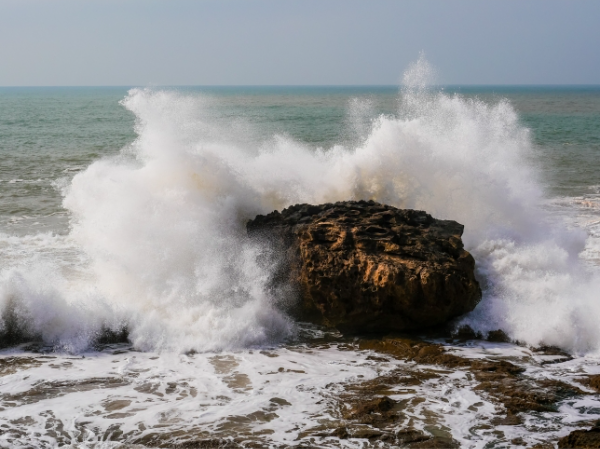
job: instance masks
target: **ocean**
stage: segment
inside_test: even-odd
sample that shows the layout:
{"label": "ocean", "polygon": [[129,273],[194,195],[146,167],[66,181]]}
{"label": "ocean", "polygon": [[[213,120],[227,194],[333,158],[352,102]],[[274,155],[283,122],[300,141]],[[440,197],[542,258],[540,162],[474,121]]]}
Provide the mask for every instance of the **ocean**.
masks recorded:
{"label": "ocean", "polygon": [[[408,428],[465,447],[486,448],[555,443],[561,437],[600,418],[600,397],[579,381],[600,371],[600,86],[428,86],[405,75],[405,86],[241,87],[112,87],[0,88],[0,306],[5,347],[0,354],[0,446],[5,447],[122,447],[170,447],[193,443],[200,447],[396,447],[382,436]],[[431,335],[418,337],[468,359],[511,361],[538,383],[552,378],[581,389],[586,395],[564,395],[550,408],[520,412],[519,424],[490,423],[506,410],[467,372],[385,356],[331,330],[294,322],[267,293],[268,274],[256,261],[260,249],[246,239],[245,224],[250,218],[298,203],[320,203],[353,199],[372,199],[398,207],[425,210],[436,218],[453,219],[465,225],[464,246],[474,255],[484,295],[476,309],[452,325],[456,328],[467,324],[484,338],[463,340]],[[355,422],[343,411],[351,386],[399,372],[428,373],[428,379],[386,391],[404,418],[382,433],[372,422]],[[485,335],[500,328],[513,342],[486,342]],[[555,354],[536,351],[543,346],[556,348]]]}

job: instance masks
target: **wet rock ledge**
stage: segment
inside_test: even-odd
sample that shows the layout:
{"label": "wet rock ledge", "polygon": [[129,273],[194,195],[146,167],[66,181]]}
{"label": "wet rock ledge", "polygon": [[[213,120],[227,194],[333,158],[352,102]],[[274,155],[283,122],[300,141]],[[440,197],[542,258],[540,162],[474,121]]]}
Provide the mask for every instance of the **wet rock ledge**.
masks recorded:
{"label": "wet rock ledge", "polygon": [[473,310],[481,297],[481,290],[474,276],[475,261],[469,252],[464,250],[461,238],[464,226],[452,220],[439,220],[422,211],[404,210],[370,201],[349,201],[318,205],[300,204],[264,216],[260,215],[246,224],[249,237],[260,239],[270,248],[268,260],[276,266],[273,277],[273,288],[299,297],[291,312],[300,319],[335,327],[344,332],[381,332],[414,330],[439,325],[455,317]]}

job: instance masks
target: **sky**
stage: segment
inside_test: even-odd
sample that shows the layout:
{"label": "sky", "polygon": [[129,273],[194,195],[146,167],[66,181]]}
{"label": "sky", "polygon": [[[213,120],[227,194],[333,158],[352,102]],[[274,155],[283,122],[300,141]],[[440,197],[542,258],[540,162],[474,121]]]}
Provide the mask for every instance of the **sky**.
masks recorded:
{"label": "sky", "polygon": [[0,0],[0,86],[304,85],[394,85],[399,83],[402,71],[423,52],[438,72],[438,84],[600,84],[600,0],[278,0]]}

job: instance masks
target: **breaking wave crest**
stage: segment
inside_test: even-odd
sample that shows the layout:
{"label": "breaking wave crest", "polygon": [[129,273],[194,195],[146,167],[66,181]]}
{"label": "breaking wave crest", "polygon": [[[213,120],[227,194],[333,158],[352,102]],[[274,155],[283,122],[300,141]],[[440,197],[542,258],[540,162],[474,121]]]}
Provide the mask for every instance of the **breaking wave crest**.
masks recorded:
{"label": "breaking wave crest", "polygon": [[52,251],[8,258],[0,275],[0,297],[6,331],[14,319],[20,332],[70,350],[82,350],[107,329],[129,329],[129,339],[140,349],[215,350],[280,341],[294,333],[294,323],[283,314],[266,287],[269,272],[256,263],[260,250],[245,238],[245,222],[256,215],[302,202],[319,203],[346,200],[371,199],[398,207],[424,210],[438,218],[457,220],[465,225],[464,244],[475,256],[485,296],[476,310],[462,320],[480,332],[502,328],[512,337],[532,345],[553,344],[575,352],[597,351],[600,347],[599,303],[600,276],[586,268],[579,257],[587,239],[582,231],[568,230],[541,208],[543,198],[528,130],[522,127],[512,106],[506,100],[491,104],[428,88],[429,66],[423,57],[406,72],[396,115],[374,117],[366,136],[352,147],[315,148],[279,134],[259,139],[244,127],[230,126],[209,116],[202,96],[165,90],[132,89],[121,104],[136,115],[137,140],[117,157],[99,160],[75,175],[64,191],[64,206],[72,216],[69,235],[40,238],[40,248],[61,247]]}

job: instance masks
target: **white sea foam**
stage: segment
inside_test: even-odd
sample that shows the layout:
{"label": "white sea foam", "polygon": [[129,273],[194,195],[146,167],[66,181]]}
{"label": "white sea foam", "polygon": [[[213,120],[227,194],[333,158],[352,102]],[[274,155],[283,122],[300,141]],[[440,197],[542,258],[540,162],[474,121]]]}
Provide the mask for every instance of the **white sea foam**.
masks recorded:
{"label": "white sea foam", "polygon": [[[488,425],[505,413],[492,398],[476,387],[480,382],[467,371],[455,370],[450,373],[441,367],[423,366],[357,349],[349,350],[351,345],[332,343],[316,347],[301,344],[264,350],[193,354],[134,352],[121,345],[76,357],[63,354],[40,355],[11,350],[0,352],[4,364],[1,389],[7,406],[0,408],[0,420],[5,430],[0,436],[0,445],[53,447],[71,443],[73,447],[115,448],[137,442],[165,446],[208,439],[234,438],[266,447],[296,444],[327,448],[362,448],[366,446],[365,434],[354,434],[359,425],[339,415],[352,405],[353,385],[392,374],[394,378],[419,379],[423,382],[387,384],[386,394],[402,406],[396,424],[400,429],[413,428],[439,435],[450,435],[464,448],[481,448],[514,444],[512,439],[521,438],[529,446],[558,439],[574,429],[600,417],[598,396],[582,396],[561,401],[558,412],[523,412],[518,415],[526,425]],[[552,360],[557,356],[542,356],[520,346],[477,341],[457,346],[447,345],[446,350],[464,357],[486,360],[508,360],[524,368],[528,379],[560,381],[585,389],[579,382],[585,374],[598,374],[598,358],[577,358],[541,366],[540,362]],[[340,439],[331,435],[334,429],[348,426],[351,438]],[[364,383],[358,394],[370,392]]]}
{"label": "white sea foam", "polygon": [[[429,67],[423,58],[406,72],[397,115],[374,117],[364,138],[366,104],[356,104],[349,117],[361,137],[353,147],[314,148],[284,136],[267,136],[257,144],[255,131],[244,138],[244,127],[230,127],[208,116],[201,96],[160,90],[132,89],[121,104],[135,114],[138,139],[118,157],[100,160],[78,173],[64,189],[64,207],[71,212],[71,246],[82,258],[71,272],[56,262],[38,263],[33,255],[19,266],[9,266],[2,272],[1,303],[14,302],[31,331],[63,345],[79,348],[101,327],[128,324],[134,344],[143,349],[171,348],[209,350],[238,347],[278,340],[292,334],[294,327],[264,286],[269,273],[255,262],[259,249],[245,238],[245,222],[256,215],[302,202],[318,203],[352,199],[372,199],[403,208],[423,209],[439,218],[454,219],[465,224],[464,243],[475,256],[484,290],[484,301],[464,321],[482,332],[503,327],[512,337],[534,345],[551,343],[580,353],[600,350],[598,286],[600,279],[578,259],[587,239],[584,232],[568,228],[548,215],[536,170],[528,130],[522,127],[512,106],[506,100],[492,104],[428,89]],[[50,323],[47,314],[61,316]]]}

